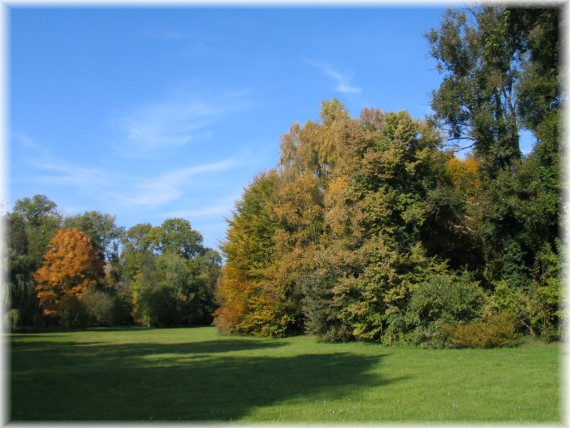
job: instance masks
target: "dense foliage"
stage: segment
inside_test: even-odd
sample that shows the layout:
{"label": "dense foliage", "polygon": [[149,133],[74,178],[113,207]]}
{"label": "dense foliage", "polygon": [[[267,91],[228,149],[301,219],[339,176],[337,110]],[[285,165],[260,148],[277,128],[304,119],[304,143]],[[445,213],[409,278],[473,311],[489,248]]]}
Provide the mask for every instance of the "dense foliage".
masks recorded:
{"label": "dense foliage", "polygon": [[60,229],[53,238],[48,249],[43,258],[43,263],[33,276],[37,284],[39,304],[46,316],[58,315],[64,325],[72,325],[80,314],[78,307],[81,300],[86,293],[100,282],[103,276],[103,266],[102,261],[91,243],[91,239],[84,233],[75,228]]}
{"label": "dense foliage", "polygon": [[191,325],[206,325],[211,323],[214,308],[213,295],[221,263],[220,254],[202,245],[202,236],[184,219],[167,219],[159,226],[154,227],[149,224],[136,225],[127,230],[116,225],[114,216],[94,211],[67,217],[58,213],[56,204],[42,194],[17,201],[13,211],[7,215],[9,271],[8,280],[10,295],[10,321],[13,328],[41,327],[47,325],[58,325],[66,327],[97,325],[103,326],[133,324],[160,326]]}
{"label": "dense foliage", "polygon": [[[216,324],[220,332],[274,337],[310,333],[325,341],[361,340],[386,343],[405,342],[427,347],[506,346],[514,344],[522,333],[551,340],[560,336],[562,243],[559,233],[561,213],[561,94],[559,26],[560,8],[514,8],[485,6],[446,12],[440,27],[425,34],[443,82],[432,94],[433,116],[417,120],[405,112],[385,112],[375,108],[365,109],[355,119],[337,99],[322,103],[319,120],[293,124],[281,141],[281,157],[275,167],[256,176],[245,190],[231,217],[221,255],[202,246],[202,236],[184,219],[167,219],[159,227],[141,223],[126,230],[116,225],[114,217],[94,211],[66,218],[57,212],[57,205],[41,194],[18,201],[6,218],[9,232],[9,279],[12,323],[16,327],[50,323],[106,325],[132,323],[156,326]],[[520,150],[522,133],[533,136],[532,150]],[[86,247],[79,251],[71,247],[80,243]],[[95,265],[105,268],[95,275]]]}
{"label": "dense foliage", "polygon": [[[560,142],[559,9],[479,7],[465,11],[451,10],[445,14],[441,27],[425,34],[444,80],[433,96],[434,115],[423,120],[412,119],[407,112],[383,112],[377,109],[364,109],[359,118],[352,118],[338,99],[322,103],[320,121],[293,125],[281,142],[281,160],[275,168],[257,177],[246,190],[229,223],[227,238],[222,248],[227,260],[217,294],[220,306],[215,318],[220,332],[278,336],[308,332],[327,340],[403,341],[429,346],[501,346],[513,344],[519,332],[551,339],[560,335],[561,243],[558,233],[560,222]],[[519,143],[522,130],[532,134],[535,146],[524,156]]]}

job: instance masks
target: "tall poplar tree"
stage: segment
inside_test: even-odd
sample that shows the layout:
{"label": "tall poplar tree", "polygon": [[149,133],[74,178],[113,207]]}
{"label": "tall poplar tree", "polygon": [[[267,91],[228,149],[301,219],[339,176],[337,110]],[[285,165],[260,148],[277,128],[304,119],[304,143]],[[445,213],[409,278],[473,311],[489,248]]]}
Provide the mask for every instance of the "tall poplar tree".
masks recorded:
{"label": "tall poplar tree", "polygon": [[[560,35],[561,7],[556,4],[550,7],[543,5],[535,7],[476,7],[465,11],[451,10],[446,13],[441,27],[428,33],[432,55],[438,62],[438,68],[444,75],[443,84],[434,92],[432,105],[436,118],[447,132],[452,141],[468,140],[473,147],[475,158],[480,164],[481,188],[478,211],[483,214],[476,230],[483,260],[479,271],[486,287],[492,289],[507,289],[517,294],[520,305],[512,310],[519,313],[520,322],[528,326],[533,335],[540,330],[549,335],[556,333],[559,316],[560,272],[560,251],[562,247],[558,235],[561,205],[560,130],[562,92],[560,72]],[[534,144],[528,156],[520,156],[519,139],[525,129],[534,137]],[[541,315],[536,315],[535,307],[542,307]]]}

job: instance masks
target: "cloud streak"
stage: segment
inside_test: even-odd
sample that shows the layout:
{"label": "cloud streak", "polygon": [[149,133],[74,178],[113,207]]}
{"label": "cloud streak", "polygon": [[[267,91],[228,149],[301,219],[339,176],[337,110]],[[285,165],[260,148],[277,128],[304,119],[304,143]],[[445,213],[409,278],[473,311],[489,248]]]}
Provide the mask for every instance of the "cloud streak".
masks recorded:
{"label": "cloud streak", "polygon": [[237,193],[229,197],[224,198],[216,203],[199,208],[173,211],[168,213],[168,217],[183,217],[196,218],[209,217],[230,216],[232,211],[235,207],[235,202],[241,198],[241,194]]}
{"label": "cloud streak", "polygon": [[19,133],[13,133],[11,136],[14,141],[27,148],[33,155],[26,158],[25,162],[39,173],[35,175],[27,175],[25,179],[39,182],[42,184],[69,186],[90,190],[99,191],[105,188],[111,188],[113,185],[111,181],[112,173],[97,168],[80,166],[70,163],[62,161],[53,156],[50,152],[27,135]]}
{"label": "cloud streak", "polygon": [[[215,175],[237,168],[241,163],[233,158],[228,158],[213,162],[200,164],[161,172],[142,175],[127,174],[111,169],[77,165],[57,158],[40,145],[34,142],[31,138],[20,135],[13,135],[14,140],[31,151],[31,155],[22,160],[31,168],[24,180],[54,189],[58,188],[88,196],[93,200],[104,200],[106,204],[110,203],[119,208],[131,210],[136,209],[148,211],[162,208],[168,204],[182,199],[192,192],[203,186],[203,180],[207,179],[209,183],[215,182]],[[197,214],[206,215],[208,210]],[[212,211],[212,215],[218,212]]]}
{"label": "cloud streak", "polygon": [[182,197],[185,193],[185,189],[192,186],[192,179],[197,177],[229,170],[237,166],[239,164],[230,158],[222,161],[173,170],[148,179],[139,179],[133,184],[132,191],[128,193],[116,194],[115,197],[123,204],[131,206],[148,207],[157,208]]}
{"label": "cloud streak", "polygon": [[160,150],[181,147],[198,138],[210,135],[209,127],[224,110],[204,101],[192,100],[184,102],[161,102],[143,106],[124,116],[119,121],[119,128],[127,139],[122,146],[116,146],[122,154],[143,154],[153,153]]}
{"label": "cloud streak", "polygon": [[136,107],[121,115],[114,122],[121,134],[119,142],[114,145],[115,152],[120,155],[136,158],[170,154],[174,151],[191,143],[213,137],[213,126],[226,114],[232,111],[242,109],[246,104],[243,98],[248,91],[238,91],[215,96],[206,97],[195,93],[180,91],[178,95],[158,101],[149,103]]}
{"label": "cloud streak", "polygon": [[337,92],[345,94],[359,93],[361,92],[361,88],[352,85],[351,82],[353,77],[351,73],[342,72],[338,70],[333,68],[330,64],[322,62],[307,60],[306,62],[310,65],[320,70],[324,74],[333,80],[337,84],[334,88]]}

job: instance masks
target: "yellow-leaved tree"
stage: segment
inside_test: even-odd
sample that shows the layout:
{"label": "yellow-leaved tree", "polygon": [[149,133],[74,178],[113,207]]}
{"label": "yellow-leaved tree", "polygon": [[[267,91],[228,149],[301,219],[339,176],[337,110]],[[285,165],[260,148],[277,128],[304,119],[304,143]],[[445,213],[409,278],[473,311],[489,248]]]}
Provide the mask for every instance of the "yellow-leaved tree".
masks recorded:
{"label": "yellow-leaved tree", "polygon": [[65,326],[72,325],[77,321],[80,314],[80,301],[85,293],[100,282],[103,277],[103,265],[102,260],[93,246],[89,237],[84,233],[75,228],[59,229],[50,243],[48,250],[44,255],[42,266],[36,271],[34,278],[37,284],[36,288],[40,306],[45,316],[59,316],[61,324]]}

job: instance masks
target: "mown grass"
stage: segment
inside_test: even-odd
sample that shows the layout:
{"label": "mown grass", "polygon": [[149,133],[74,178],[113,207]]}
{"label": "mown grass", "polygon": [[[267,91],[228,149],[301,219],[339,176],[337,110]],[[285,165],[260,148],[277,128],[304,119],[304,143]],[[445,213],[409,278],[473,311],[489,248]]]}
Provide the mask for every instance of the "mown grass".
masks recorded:
{"label": "mown grass", "polygon": [[348,423],[369,422],[561,422],[560,346],[556,344],[492,350],[428,350],[406,347],[393,348],[362,343],[332,344],[317,343],[311,336],[275,340],[271,339],[219,336],[214,328],[174,329],[154,329],[130,328],[9,335],[10,368],[9,405],[11,421],[177,421],[304,422]]}

